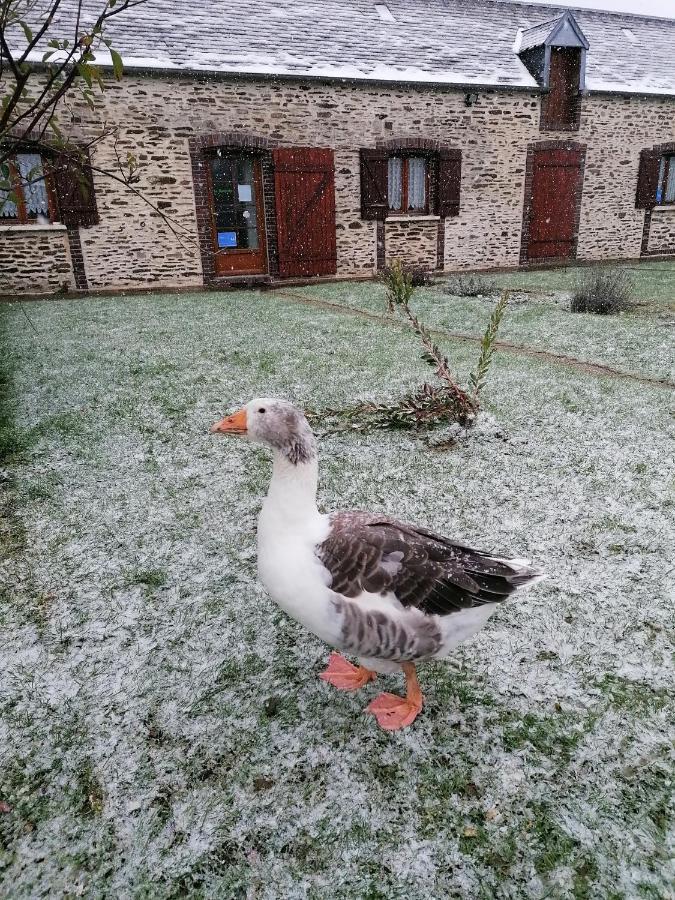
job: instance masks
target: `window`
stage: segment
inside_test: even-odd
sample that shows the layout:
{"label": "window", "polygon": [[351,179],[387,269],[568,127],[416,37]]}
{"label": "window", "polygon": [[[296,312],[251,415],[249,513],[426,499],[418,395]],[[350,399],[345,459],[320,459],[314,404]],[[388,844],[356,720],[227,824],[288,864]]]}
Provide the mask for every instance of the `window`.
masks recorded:
{"label": "window", "polygon": [[432,213],[442,218],[460,215],[461,166],[462,153],[460,149],[440,146],[414,146],[413,142],[406,141],[403,147],[392,142],[386,147],[360,150],[361,200],[361,215],[364,220],[383,220],[392,215]]}
{"label": "window", "polygon": [[428,212],[427,161],[424,157],[416,156],[391,156],[388,160],[388,203],[390,212],[399,213],[410,213],[415,212],[424,213]]}
{"label": "window", "polygon": [[548,92],[542,97],[540,123],[540,130],[551,130],[574,131],[579,129],[580,102],[579,100],[581,52],[578,48],[552,48],[550,59],[549,86]]}
{"label": "window", "polygon": [[666,204],[675,203],[675,154],[672,155],[662,156],[660,160],[658,182],[656,196],[656,204]]}
{"label": "window", "polygon": [[4,164],[0,173],[0,221],[9,224],[19,224],[38,223],[51,220],[53,205],[50,201],[50,185],[44,171],[42,159],[38,153],[25,152],[17,154]]}

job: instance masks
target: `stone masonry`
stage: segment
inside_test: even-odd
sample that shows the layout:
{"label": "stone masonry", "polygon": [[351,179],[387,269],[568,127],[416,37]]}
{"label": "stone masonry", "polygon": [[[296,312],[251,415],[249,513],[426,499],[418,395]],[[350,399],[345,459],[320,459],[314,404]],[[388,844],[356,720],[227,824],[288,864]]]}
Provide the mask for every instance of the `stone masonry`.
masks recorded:
{"label": "stone masonry", "polygon": [[[466,89],[232,79],[126,75],[121,83],[108,82],[98,117],[120,126],[116,148],[111,140],[98,146],[92,159],[96,168],[114,167],[116,153],[134,152],[142,167],[138,188],[157,209],[112,180],[95,173],[100,224],[79,230],[86,277],[90,289],[137,287],[189,287],[203,283],[188,139],[215,132],[232,132],[265,138],[277,146],[328,147],[334,149],[338,276],[369,275],[376,271],[376,223],[360,218],[359,148],[401,138],[427,138],[463,150],[460,215],[444,220],[444,240],[439,240],[437,219],[386,220],[386,261],[398,256],[418,265],[436,269],[438,248],[444,248],[443,268],[450,270],[519,266],[527,148],[532,142],[570,139],[587,146],[577,253],[580,261],[640,257],[646,213],[634,207],[640,149],[675,140],[675,97],[592,95],[583,97],[579,132],[539,132],[540,95],[529,90],[485,90],[474,94],[471,107],[465,104]],[[0,260],[12,290],[27,292],[48,291],[73,278],[65,232],[16,233],[0,233]],[[654,211],[648,248],[675,254],[675,208]],[[82,109],[81,137],[90,138],[97,128],[90,111]],[[170,216],[169,226],[159,213]]]}
{"label": "stone masonry", "polygon": [[662,209],[656,209],[652,214],[649,235],[648,251],[653,254],[670,254],[675,255],[675,207],[667,207]]}
{"label": "stone masonry", "polygon": [[1,226],[0,231],[0,295],[14,293],[52,293],[66,287],[71,291],[75,286],[75,282],[67,232],[63,227],[42,228]]}

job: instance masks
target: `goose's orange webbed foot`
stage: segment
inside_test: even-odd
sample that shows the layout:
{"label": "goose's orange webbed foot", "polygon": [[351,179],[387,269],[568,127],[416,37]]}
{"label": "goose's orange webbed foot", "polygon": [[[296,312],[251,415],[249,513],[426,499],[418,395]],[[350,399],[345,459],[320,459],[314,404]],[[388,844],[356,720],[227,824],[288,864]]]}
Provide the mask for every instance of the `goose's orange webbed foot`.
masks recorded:
{"label": "goose's orange webbed foot", "polygon": [[338,653],[332,652],[330,656],[328,667],[318,676],[340,690],[353,691],[358,690],[376,677],[375,673],[364,667],[353,665]]}
{"label": "goose's orange webbed foot", "polygon": [[409,726],[416,718],[423,706],[423,698],[417,678],[414,665],[406,662],[403,667],[406,676],[407,694],[405,698],[389,693],[382,693],[366,707],[366,711],[375,715],[378,723],[385,730],[397,730]]}

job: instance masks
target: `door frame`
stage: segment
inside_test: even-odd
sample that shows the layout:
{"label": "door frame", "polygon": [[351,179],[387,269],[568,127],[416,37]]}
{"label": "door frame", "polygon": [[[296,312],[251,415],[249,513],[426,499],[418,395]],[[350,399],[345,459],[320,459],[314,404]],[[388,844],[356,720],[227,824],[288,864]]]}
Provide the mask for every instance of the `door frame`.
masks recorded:
{"label": "door frame", "polygon": [[[584,179],[585,173],[586,145],[574,141],[565,140],[537,141],[528,145],[527,150],[523,203],[523,220],[521,236],[520,265],[546,266],[557,261],[574,260],[577,256],[578,239]],[[580,158],[579,173],[575,190],[575,213],[573,239],[570,257],[539,257],[532,259],[528,255],[532,214],[533,198],[532,194],[536,153],[543,150],[559,150],[578,151]]]}
{"label": "door frame", "polygon": [[[267,274],[269,266],[265,221],[265,208],[261,160],[259,155],[244,148],[220,147],[212,150],[207,156],[208,165],[207,180],[211,213],[211,228],[213,245],[214,265],[216,272],[216,277],[242,276]],[[253,180],[256,190],[256,221],[259,245],[257,250],[234,248],[230,253],[217,247],[217,233],[213,184],[213,177],[209,161],[220,152],[221,156],[247,157],[251,159],[253,168]],[[220,260],[237,257],[251,258],[254,256],[261,257],[261,266],[228,270]]]}
{"label": "door frame", "polygon": [[[205,285],[226,283],[233,280],[251,280],[261,282],[269,281],[278,275],[278,246],[272,150],[279,143],[275,140],[247,132],[213,132],[190,137],[188,141],[192,173],[196,220],[196,229],[199,240],[202,276]],[[216,255],[214,247],[213,222],[211,199],[209,192],[210,174],[208,168],[208,156],[217,148],[239,152],[251,152],[260,162],[262,181],[262,201],[264,209],[264,223],[266,235],[267,269],[264,273],[244,275],[225,275],[216,273]],[[199,275],[197,264],[195,275]]]}

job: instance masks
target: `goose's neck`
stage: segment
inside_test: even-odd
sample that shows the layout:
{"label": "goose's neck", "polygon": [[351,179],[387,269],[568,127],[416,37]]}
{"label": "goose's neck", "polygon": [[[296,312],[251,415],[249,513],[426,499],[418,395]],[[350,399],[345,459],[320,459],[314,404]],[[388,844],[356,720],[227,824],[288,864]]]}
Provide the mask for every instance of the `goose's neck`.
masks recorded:
{"label": "goose's neck", "polygon": [[264,506],[268,511],[273,511],[286,521],[301,520],[318,513],[316,501],[318,478],[318,462],[315,454],[305,462],[292,463],[282,452],[274,452],[272,476]]}

